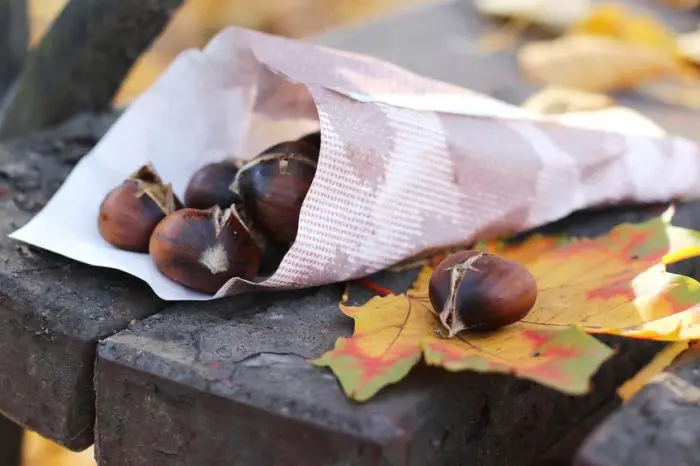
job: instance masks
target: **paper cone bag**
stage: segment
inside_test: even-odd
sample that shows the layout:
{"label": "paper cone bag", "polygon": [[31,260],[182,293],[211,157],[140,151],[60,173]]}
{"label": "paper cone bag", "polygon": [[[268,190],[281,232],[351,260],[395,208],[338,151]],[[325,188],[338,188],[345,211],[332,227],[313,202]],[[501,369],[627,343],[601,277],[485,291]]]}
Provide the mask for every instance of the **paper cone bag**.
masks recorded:
{"label": "paper cone bag", "polygon": [[[204,300],[254,289],[289,289],[309,287],[366,276],[425,251],[526,230],[566,216],[576,209],[624,201],[661,201],[682,196],[696,196],[700,190],[699,151],[694,143],[633,125],[597,123],[595,112],[579,119],[546,118],[459,87],[418,76],[385,62],[297,41],[239,29],[228,29],[216,36],[204,50],[182,53],[162,77],[126,111],[99,143],[78,165],[44,209],[11,237],[85,263],[122,270],[147,282],[159,297],[168,300]],[[273,276],[254,284],[233,278],[214,296],[197,293],[172,282],[158,272],[147,254],[128,253],[110,246],[99,235],[97,227],[98,208],[105,195],[143,164],[150,162],[181,199],[191,176],[202,165],[232,156],[251,158],[268,145],[295,138],[320,126],[322,145],[316,175],[302,207],[296,240]],[[610,130],[585,128],[602,125]]]}

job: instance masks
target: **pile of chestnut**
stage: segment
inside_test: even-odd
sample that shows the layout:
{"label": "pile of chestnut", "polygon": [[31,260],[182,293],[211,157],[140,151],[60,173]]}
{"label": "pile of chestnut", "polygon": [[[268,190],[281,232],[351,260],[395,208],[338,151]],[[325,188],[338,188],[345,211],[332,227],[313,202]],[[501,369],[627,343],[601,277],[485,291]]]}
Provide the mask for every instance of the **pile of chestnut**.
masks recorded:
{"label": "pile of chestnut", "polygon": [[134,252],[149,253],[157,268],[164,276],[190,289],[213,294],[231,278],[251,279],[274,272],[296,237],[300,211],[315,174],[321,143],[320,132],[314,132],[294,141],[283,142],[272,146],[244,164],[229,160],[205,165],[192,176],[187,187],[183,204],[173,193],[171,185],[164,182],[150,164],[145,165],[108,193],[100,206],[98,229],[103,239],[118,248]]}

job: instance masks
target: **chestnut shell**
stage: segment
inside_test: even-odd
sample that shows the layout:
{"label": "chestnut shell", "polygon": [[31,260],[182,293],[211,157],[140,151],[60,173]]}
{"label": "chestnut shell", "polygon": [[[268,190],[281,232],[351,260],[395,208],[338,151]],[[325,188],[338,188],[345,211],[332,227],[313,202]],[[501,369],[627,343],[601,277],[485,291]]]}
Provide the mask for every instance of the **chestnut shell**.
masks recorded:
{"label": "chestnut shell", "polygon": [[232,161],[223,161],[205,165],[195,172],[188,184],[185,194],[185,206],[189,208],[208,209],[216,205],[222,208],[227,208],[240,200],[238,195],[231,189],[233,182],[238,171],[238,167]]}
{"label": "chestnut shell", "polygon": [[270,154],[291,155],[300,155],[317,162],[319,156],[320,144],[317,146],[307,141],[297,140],[295,141],[285,141],[271,146],[260,153],[257,157],[259,157]]}
{"label": "chestnut shell", "polygon": [[[447,316],[454,311],[463,325],[463,329],[473,331],[486,331],[495,330],[518,321],[527,315],[536,302],[537,294],[537,283],[527,268],[516,262],[494,255],[473,250],[469,250],[452,254],[440,263],[433,273],[429,283],[429,297],[435,311],[441,315],[441,319],[452,335],[454,330],[459,331],[459,327],[453,314],[451,319]],[[450,301],[452,267],[464,263],[470,259],[474,260],[471,266],[474,270],[466,270],[456,290],[453,309],[451,309]]]}
{"label": "chestnut shell", "polygon": [[100,205],[98,219],[98,230],[103,239],[121,249],[136,252],[148,252],[149,239],[157,224],[168,214],[183,207],[180,201],[173,195],[170,185],[165,185],[150,165],[144,165],[121,184],[110,191]]}
{"label": "chestnut shell", "polygon": [[292,243],[296,236],[301,208],[314,177],[316,169],[316,163],[301,154],[283,153],[269,153],[258,157],[242,167],[238,173],[234,185],[241,198],[246,212],[250,218],[254,227],[270,240],[281,243]]}
{"label": "chestnut shell", "polygon": [[151,237],[149,251],[158,270],[168,278],[186,287],[203,292],[213,294],[230,279],[236,277],[247,279],[255,277],[260,266],[261,254],[258,246],[237,214],[235,206],[222,211],[219,206],[206,210],[186,208],[169,215],[159,223]]}
{"label": "chestnut shell", "polygon": [[310,133],[298,139],[298,141],[307,143],[312,145],[318,150],[320,150],[321,144],[321,131],[315,131],[317,132]]}

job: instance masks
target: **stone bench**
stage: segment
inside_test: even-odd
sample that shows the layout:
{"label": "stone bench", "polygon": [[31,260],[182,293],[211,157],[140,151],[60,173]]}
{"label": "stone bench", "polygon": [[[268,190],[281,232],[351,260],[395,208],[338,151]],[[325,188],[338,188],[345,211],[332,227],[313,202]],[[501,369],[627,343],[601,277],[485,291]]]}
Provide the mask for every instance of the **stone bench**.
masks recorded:
{"label": "stone bench", "polygon": [[[68,117],[57,110],[48,121],[37,115],[44,104],[56,109],[57,99],[35,100],[5,126],[7,133],[25,136],[0,144],[0,296],[0,352],[0,412],[16,422],[76,451],[88,447],[94,440],[100,465],[215,465],[232,464],[386,465],[552,463],[568,460],[583,436],[617,404],[615,388],[639,369],[660,348],[659,344],[606,337],[620,349],[595,377],[595,390],[586,397],[569,397],[529,382],[504,376],[469,373],[452,374],[421,367],[404,382],[388,388],[366,404],[347,401],[332,374],[305,362],[330,348],[337,337],[351,333],[352,323],[337,310],[341,286],[267,295],[252,295],[205,303],[163,303],[142,282],[115,271],[88,267],[7,239],[7,234],[27,221],[50,198],[75,163],[98,140],[116,116],[111,112],[83,115],[55,129],[39,132],[35,129]],[[321,43],[385,58],[420,73],[469,87],[518,104],[536,88],[520,79],[511,53],[483,56],[474,53],[474,40],[489,28],[466,1],[452,1],[429,6],[366,25],[330,33],[317,39]],[[659,210],[642,206],[576,214],[545,229],[584,235],[601,234],[621,222],[644,220]],[[674,132],[695,138],[695,113],[627,97],[623,102],[644,112]],[[138,2],[112,2],[113,13],[126,22],[131,14],[151,16],[162,26],[178,1],[159,0],[137,8]],[[106,49],[103,39],[81,42],[85,55],[96,54],[96,61],[126,52],[116,46]],[[700,203],[680,204],[675,223],[700,228]],[[108,110],[107,90],[93,90],[93,101],[69,106],[71,111]],[[399,291],[408,286],[412,274],[381,274],[374,279]],[[129,43],[132,60],[145,45],[151,29]],[[690,261],[679,265],[679,271],[699,277]],[[88,75],[83,83],[63,85],[95,86],[99,76]],[[119,21],[102,24],[115,34],[121,30]],[[112,72],[123,77],[127,61],[121,61]],[[685,30],[692,21],[684,15],[675,17]],[[142,21],[131,22],[131,33],[137,34]],[[106,10],[97,9],[91,13],[104,20]]]}

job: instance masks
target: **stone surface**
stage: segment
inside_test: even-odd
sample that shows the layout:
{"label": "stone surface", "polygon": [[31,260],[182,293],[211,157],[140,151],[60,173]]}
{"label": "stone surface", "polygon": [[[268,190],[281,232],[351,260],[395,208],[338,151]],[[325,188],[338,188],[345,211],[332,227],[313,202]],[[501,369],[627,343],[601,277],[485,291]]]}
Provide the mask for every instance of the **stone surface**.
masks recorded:
{"label": "stone surface", "polygon": [[700,461],[700,346],[685,352],[665,371],[660,374],[627,403],[595,430],[583,445],[576,458],[573,466],[654,466],[661,465],[686,466],[697,465]]}
{"label": "stone surface", "polygon": [[[339,336],[351,334],[352,324],[337,308],[341,288],[331,287],[294,294],[239,297],[216,302],[179,304],[107,339],[99,345],[96,375],[97,403],[97,454],[101,465],[225,465],[235,459],[237,465],[282,465],[291,464],[338,465],[424,465],[477,464],[481,465],[530,464],[593,414],[615,402],[615,388],[639,369],[660,346],[656,343],[604,338],[618,349],[618,355],[595,376],[593,393],[584,397],[569,397],[529,382],[498,375],[450,374],[422,366],[399,384],[389,387],[365,404],[348,401],[330,372],[310,366],[305,359],[319,357]],[[583,235],[600,234],[622,221],[638,221],[654,214],[656,209],[640,208],[596,213],[581,213],[548,228]],[[679,206],[678,220],[700,226],[700,204]],[[407,274],[387,274],[382,280],[394,289],[402,289],[414,278]],[[693,271],[696,263],[685,263],[685,272]]]}
{"label": "stone surface", "polygon": [[44,205],[59,186],[75,162],[93,145],[113,120],[113,116],[80,118],[57,130],[0,145],[0,355],[0,413],[57,442],[77,450],[92,444],[94,415],[93,366],[96,342],[126,327],[131,321],[156,312],[162,306],[145,284],[120,272],[89,267],[9,239],[7,235],[23,224]]}
{"label": "stone surface", "polygon": [[0,0],[0,106],[4,94],[20,70],[24,62],[28,50],[29,28],[27,13],[27,0]]}
{"label": "stone surface", "polygon": [[104,111],[111,107],[112,100],[127,73],[135,61],[159,34],[182,0],[71,0],[43,39],[30,56],[4,112],[0,112],[0,138],[16,136],[59,123],[82,112]]}

